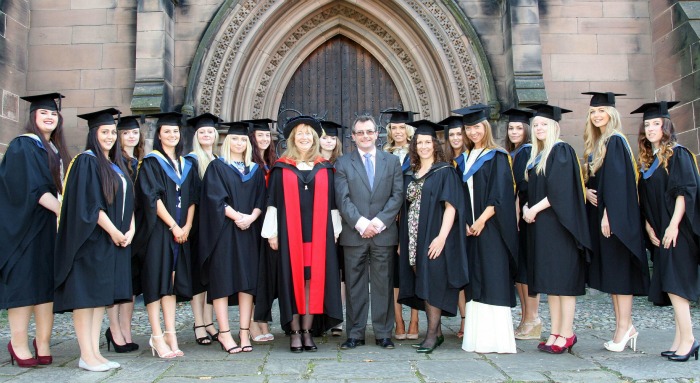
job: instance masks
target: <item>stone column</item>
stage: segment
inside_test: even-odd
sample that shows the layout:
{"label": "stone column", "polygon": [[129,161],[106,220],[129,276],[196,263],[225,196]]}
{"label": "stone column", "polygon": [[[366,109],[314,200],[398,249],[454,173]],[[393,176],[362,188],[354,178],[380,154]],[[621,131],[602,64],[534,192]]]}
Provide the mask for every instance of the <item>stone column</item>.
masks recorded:
{"label": "stone column", "polygon": [[540,25],[538,5],[538,0],[511,0],[508,12],[510,19],[510,36],[512,63],[512,76],[509,80],[509,92],[514,106],[521,105],[525,106],[548,101],[544,83],[542,64],[542,52],[540,40]]}
{"label": "stone column", "polygon": [[135,81],[131,108],[134,113],[149,113],[172,110],[173,106],[172,86],[174,62],[174,14],[175,0],[137,0],[136,60]]}
{"label": "stone column", "polygon": [[0,2],[0,130],[0,160],[10,141],[22,131],[25,120],[26,107],[20,108],[19,96],[23,96],[26,92],[26,76],[28,68],[28,59],[27,48],[29,31],[30,9],[28,0],[7,0]]}

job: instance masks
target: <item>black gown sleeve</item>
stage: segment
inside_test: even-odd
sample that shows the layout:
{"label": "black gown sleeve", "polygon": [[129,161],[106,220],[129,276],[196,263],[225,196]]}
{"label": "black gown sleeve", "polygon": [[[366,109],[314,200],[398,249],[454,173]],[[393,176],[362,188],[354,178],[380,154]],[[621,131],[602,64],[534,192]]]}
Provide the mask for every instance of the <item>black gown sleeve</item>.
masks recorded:
{"label": "black gown sleeve", "polygon": [[551,151],[546,168],[546,187],[548,200],[559,221],[575,239],[580,250],[585,253],[587,262],[589,260],[591,243],[585,208],[585,197],[581,170],[574,149],[566,143],[555,144]]}
{"label": "black gown sleeve", "polygon": [[526,166],[530,156],[532,148],[530,147],[526,147],[521,150],[513,160],[512,168],[513,176],[515,181],[517,193],[519,197],[519,203],[521,208],[527,201],[527,195],[528,183],[525,178]]}
{"label": "black gown sleeve", "polygon": [[[199,255],[198,261],[202,271],[208,269],[201,266],[205,265],[217,246],[218,240],[224,231],[226,227],[233,223],[225,215],[225,205],[230,205],[235,209],[229,197],[229,192],[226,186],[226,177],[223,173],[224,169],[218,164],[222,161],[213,161],[208,167],[202,182],[202,188],[201,199],[198,207],[200,210],[199,214],[207,219],[201,219],[199,223],[200,224]],[[202,272],[201,276],[203,284],[208,284],[208,273]]]}
{"label": "black gown sleeve", "polygon": [[28,137],[18,137],[10,143],[0,165],[0,209],[3,213],[3,217],[13,218],[0,220],[0,282],[5,279],[21,252],[20,248],[29,240],[37,235],[42,228],[32,226],[32,215],[48,210],[38,204],[39,199],[47,192],[55,194],[57,190],[53,184],[53,180],[49,170],[45,151],[39,147],[33,139]]}
{"label": "black gown sleeve", "polygon": [[159,162],[154,158],[145,158],[140,165],[135,186],[135,198],[139,207],[136,218],[137,228],[133,244],[133,252],[140,259],[140,263],[145,258],[149,239],[158,219],[157,214],[157,200],[163,201],[166,193],[165,183],[162,178]]}
{"label": "black gown sleeve", "polygon": [[[605,158],[602,168],[597,172],[600,177],[598,188],[598,199],[599,217],[603,217],[603,210],[606,208],[611,231],[625,246],[629,251],[646,264],[646,256],[640,239],[641,233],[641,222],[636,183],[636,174],[631,155],[625,143],[621,137],[613,135],[607,143]],[[600,221],[594,226],[600,231]]]}
{"label": "black gown sleeve", "polygon": [[59,250],[55,259],[55,287],[61,286],[68,275],[73,264],[74,258],[78,251],[90,237],[97,225],[99,212],[108,210],[103,195],[99,175],[97,159],[88,154],[80,154],[72,160],[67,172],[56,245]]}
{"label": "black gown sleeve", "polygon": [[510,254],[511,271],[516,272],[518,248],[518,239],[517,220],[515,208],[515,195],[514,180],[508,156],[509,155],[498,151],[495,156],[492,171],[490,184],[486,201],[486,206],[493,206],[495,210],[495,216],[491,219],[494,219],[499,233]]}
{"label": "black gown sleeve", "polygon": [[[461,180],[452,166],[437,170],[441,175],[439,178],[442,183],[442,187],[439,195],[433,206],[437,203],[448,203],[454,207],[456,211],[454,222],[448,235],[443,252],[448,266],[447,271],[447,276],[449,287],[462,289],[469,282],[468,271],[468,264],[466,250],[466,203]],[[437,227],[433,229],[437,234],[441,228]],[[434,239],[429,238],[428,244]],[[442,218],[439,223],[441,226]]]}
{"label": "black gown sleeve", "polygon": [[700,191],[700,177],[695,157],[689,150],[683,147],[678,146],[673,149],[674,153],[669,164],[669,174],[668,187],[666,195],[666,204],[670,209],[669,214],[672,215],[675,204],[675,199],[679,196],[683,196],[685,203],[685,217],[690,225],[695,236],[700,236],[700,207],[699,203]]}

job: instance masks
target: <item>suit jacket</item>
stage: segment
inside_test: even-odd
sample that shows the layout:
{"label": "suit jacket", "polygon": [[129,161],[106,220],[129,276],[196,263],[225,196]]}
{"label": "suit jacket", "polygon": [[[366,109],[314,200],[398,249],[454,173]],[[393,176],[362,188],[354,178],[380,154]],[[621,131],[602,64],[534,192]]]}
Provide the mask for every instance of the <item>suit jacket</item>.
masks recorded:
{"label": "suit jacket", "polygon": [[[343,220],[343,229],[340,235],[340,244],[344,246],[359,246],[371,240],[378,246],[392,246],[398,244],[398,233],[396,218],[403,201],[403,179],[400,162],[397,156],[378,150],[376,152],[375,161],[374,188],[370,190],[370,185],[363,160],[357,150],[340,157],[335,164],[336,171],[335,178],[336,204]],[[371,239],[362,238],[355,226],[361,217],[371,220],[376,217],[386,225],[386,229]]]}

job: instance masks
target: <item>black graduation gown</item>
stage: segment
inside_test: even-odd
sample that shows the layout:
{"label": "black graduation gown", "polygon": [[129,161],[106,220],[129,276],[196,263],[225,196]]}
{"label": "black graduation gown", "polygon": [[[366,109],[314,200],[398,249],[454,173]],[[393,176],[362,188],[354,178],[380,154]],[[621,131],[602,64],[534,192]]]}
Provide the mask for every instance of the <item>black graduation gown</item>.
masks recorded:
{"label": "black graduation gown", "polygon": [[[287,225],[288,216],[301,215],[302,236],[306,239],[314,229],[325,231],[325,267],[321,268],[311,265],[311,276],[319,272],[323,273],[322,289],[311,288],[310,306],[315,302],[322,305],[322,312],[311,308],[314,319],[314,329],[326,331],[342,322],[342,306],[340,292],[339,268],[335,251],[334,233],[331,216],[331,210],[335,209],[335,196],[333,184],[333,167],[327,160],[317,160],[312,171],[301,171],[292,165],[293,161],[282,158],[273,166],[269,179],[269,196],[267,205],[277,208],[277,218],[279,253],[278,276],[278,299],[281,325],[285,331],[289,331],[293,314],[299,314],[295,292],[295,286],[303,286],[303,281],[293,278],[293,273],[297,274],[300,270],[293,270],[290,248],[290,229]],[[326,228],[315,226],[312,221],[312,211],[320,208],[315,196],[317,176],[321,172],[326,172],[328,183],[327,197]],[[285,198],[288,191],[283,182],[283,174],[286,169],[297,178],[300,207],[285,206]],[[271,309],[266,306],[267,302],[258,301],[255,308],[256,318],[262,318],[261,314],[267,313]],[[308,206],[303,201],[310,201],[309,197],[313,199],[312,205]],[[320,292],[323,292],[323,302],[318,302]],[[312,193],[308,196],[303,196],[302,193]]]}
{"label": "black graduation gown", "polygon": [[536,174],[536,165],[528,170],[528,205],[533,206],[547,196],[551,206],[537,214],[534,223],[529,224],[528,231],[528,266],[527,264],[529,294],[533,296],[539,293],[568,296],[585,295],[585,271],[591,247],[585,208],[585,200],[579,163],[573,148],[565,142],[558,142],[552,148],[547,161],[545,174]]}
{"label": "black graduation gown", "polygon": [[[647,295],[649,282],[649,277],[647,256],[643,244],[643,238],[636,183],[636,172],[628,145],[623,137],[615,134],[608,140],[604,161],[596,174],[589,177],[586,187],[597,191],[598,207],[586,202],[592,247],[591,260],[588,270],[588,283],[590,287],[611,294],[634,295]],[[608,239],[601,232],[601,222],[606,208],[612,234]]]}
{"label": "black graduation gown", "polygon": [[515,151],[511,153],[512,159],[513,176],[515,181],[517,196],[521,214],[518,220],[518,260],[517,265],[518,267],[515,279],[517,283],[527,284],[527,260],[528,256],[527,245],[527,229],[528,225],[522,218],[523,207],[528,201],[527,191],[528,187],[528,183],[525,177],[526,167],[533,147],[528,143],[521,146]]}
{"label": "black graduation gown", "polygon": [[[402,163],[401,169],[404,176],[404,192],[413,177],[406,177],[406,174],[411,172],[410,169],[410,155],[406,154]],[[399,254],[397,253],[393,263],[394,267],[394,279],[393,277],[394,284],[394,288],[398,289],[400,286],[400,275]],[[405,208],[405,204],[403,204],[401,208],[397,217],[398,221],[397,227],[398,227],[400,232],[401,217],[406,216],[407,218],[407,211]]]}
{"label": "black graduation gown", "polygon": [[[493,206],[496,214],[487,221],[480,235],[466,237],[469,266],[469,284],[464,288],[467,302],[473,300],[484,304],[510,307],[514,307],[516,303],[515,297],[514,280],[517,267],[518,235],[516,219],[514,182],[508,153],[493,148],[489,153],[483,154],[482,159],[493,154],[493,158],[481,164],[478,159],[467,174],[476,170],[472,175],[474,195],[470,195],[467,180],[463,178],[464,190],[466,194],[466,220],[470,227],[488,206]],[[473,200],[473,212],[470,200]]]}
{"label": "black graduation gown", "polygon": [[[196,205],[192,228],[189,234],[188,240],[190,243],[191,270],[192,292],[193,296],[207,291],[207,287],[203,282],[201,276],[202,275],[199,262],[200,236],[200,210],[199,205]],[[193,178],[194,189],[198,190],[198,194],[202,197],[201,191],[203,183],[202,180],[202,175],[199,174],[198,159],[194,152],[184,156],[192,162],[192,170],[190,170],[196,174]]]}
{"label": "black graduation gown", "polygon": [[[130,246],[131,252],[131,258],[130,263],[131,267],[132,287],[133,296],[137,296],[142,294],[141,281],[141,271],[140,273],[141,266],[139,261],[134,252],[134,246]],[[129,158],[124,161],[130,163],[130,167],[126,170],[133,169],[133,172],[129,174],[133,184],[135,185],[138,172],[139,161],[135,158]],[[135,216],[139,214],[137,212],[139,207],[136,199],[134,197],[134,212]],[[138,224],[136,228],[137,232],[139,229]]]}
{"label": "black graduation gown", "polygon": [[[278,295],[278,286],[279,252],[278,250],[273,250],[269,245],[269,240],[260,236],[259,251],[258,275],[257,280],[258,284],[256,290],[257,294],[255,298],[256,304],[254,312],[254,320],[264,322],[268,322],[272,321],[272,306],[274,301]],[[267,182],[270,172],[270,168],[265,165],[258,171],[264,171],[266,181],[264,199],[266,204],[269,197]],[[261,216],[254,223],[260,233],[267,209],[263,207]]]}
{"label": "black graduation gown", "polygon": [[131,247],[122,247],[116,246],[107,232],[97,224],[99,212],[104,211],[115,226],[124,234],[129,230],[133,213],[133,185],[128,174],[124,177],[127,186],[125,190],[121,181],[112,203],[107,205],[102,192],[97,158],[89,152],[84,152],[74,158],[67,171],[55,252],[55,287],[54,312],[61,313],[77,309],[101,307],[132,300],[130,255]]}
{"label": "black graduation gown", "polygon": [[[399,228],[399,241],[401,251],[399,255],[400,279],[398,302],[420,310],[425,310],[425,300],[431,305],[441,309],[444,316],[455,316],[458,303],[458,295],[460,290],[465,287],[469,280],[465,230],[465,207],[464,195],[460,180],[454,168],[446,163],[438,162],[423,176],[425,180],[422,189],[419,217],[415,273],[408,260],[408,209],[410,202],[405,198]],[[439,233],[447,201],[456,209],[455,221],[449,233],[442,254],[435,259],[430,260],[427,256],[429,245]],[[406,185],[415,178],[412,172],[405,174]]]}
{"label": "black graduation gown", "polygon": [[676,246],[668,249],[653,246],[649,240],[649,249],[652,254],[653,270],[649,291],[649,300],[658,305],[671,305],[667,294],[671,293],[696,302],[700,296],[700,181],[696,163],[692,154],[684,147],[676,146],[668,163],[668,173],[661,165],[654,171],[648,171],[639,178],[639,194],[644,219],[649,222],[659,240],[661,240],[670,222],[675,206],[675,200],[680,194],[684,197],[686,211],[680,223]]}
{"label": "black graduation gown", "polygon": [[0,219],[0,309],[21,307],[46,303],[54,301],[53,263],[56,228],[56,214],[37,203],[45,193],[57,194],[48,165],[48,155],[40,140],[26,136],[20,136],[11,141],[0,164],[0,209],[5,219]]}
{"label": "black graduation gown", "polygon": [[210,302],[215,299],[228,297],[229,305],[238,305],[237,293],[242,292],[256,296],[258,271],[260,235],[259,225],[252,225],[246,230],[239,229],[235,222],[225,216],[225,206],[230,206],[235,210],[244,214],[251,214],[255,208],[264,210],[264,172],[255,163],[245,176],[222,160],[213,160],[208,167],[203,182],[200,209],[202,215],[208,219],[200,221],[200,231],[201,239],[198,263],[201,270],[201,280],[208,286],[207,298]]}
{"label": "black graduation gown", "polygon": [[[141,265],[141,282],[145,305],[153,302],[167,295],[176,295],[178,300],[190,300],[192,295],[190,241],[180,245],[176,243],[168,226],[156,215],[156,201],[160,199],[174,219],[178,199],[178,186],[168,175],[157,158],[146,156],[140,166],[135,189],[139,207],[136,219],[137,229],[134,241],[134,251]],[[180,192],[181,215],[178,224],[181,228],[187,221],[188,208],[198,201],[198,191],[195,184],[196,170],[192,171],[191,162],[185,158],[182,162],[183,169],[191,168],[181,181]],[[174,264],[174,250],[177,246],[179,252],[176,264]],[[175,273],[174,284],[172,278],[173,270]]]}

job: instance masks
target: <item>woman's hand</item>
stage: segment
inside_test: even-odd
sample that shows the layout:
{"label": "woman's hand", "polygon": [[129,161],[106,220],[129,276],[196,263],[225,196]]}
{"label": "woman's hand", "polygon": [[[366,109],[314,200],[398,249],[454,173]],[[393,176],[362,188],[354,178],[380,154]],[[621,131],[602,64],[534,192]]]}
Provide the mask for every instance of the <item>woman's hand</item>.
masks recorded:
{"label": "woman's hand", "polygon": [[184,231],[183,239],[183,243],[187,241],[189,237],[189,234],[191,230],[192,226],[189,222],[182,227],[183,233]]}
{"label": "woman's hand", "polygon": [[598,206],[597,197],[597,191],[592,189],[586,189],[586,197],[587,199],[592,205],[597,207]]}
{"label": "woman's hand", "polygon": [[445,246],[446,238],[440,237],[442,236],[437,236],[431,243],[428,249],[428,258],[431,259],[436,259],[441,254],[444,247]]}
{"label": "woman's hand", "polygon": [[242,230],[247,230],[250,226],[254,221],[255,220],[252,215],[245,214],[239,213],[239,218],[235,219],[234,221],[238,228]]}
{"label": "woman's hand", "polygon": [[601,231],[604,237],[608,238],[612,235],[608,219],[607,213],[607,209],[605,209],[604,212],[601,222]]}
{"label": "woman's hand", "polygon": [[662,239],[662,243],[665,249],[669,249],[672,245],[674,248],[676,245],[677,238],[679,231],[678,226],[671,223],[667,228]]}
{"label": "woman's hand", "polygon": [[537,213],[534,209],[533,209],[526,206],[523,209],[523,218],[527,223],[531,223],[535,222],[535,220]]}
{"label": "woman's hand", "polygon": [[653,246],[659,247],[660,245],[660,240],[659,240],[650,224],[646,221],[645,228],[645,229]]}
{"label": "woman's hand", "polygon": [[486,224],[480,221],[482,220],[478,219],[476,220],[475,220],[471,227],[470,226],[468,235],[475,236],[479,236],[480,234],[483,230]]}
{"label": "woman's hand", "polygon": [[268,238],[268,241],[270,246],[272,250],[278,250],[278,236],[276,236],[274,237]]}
{"label": "woman's hand", "polygon": [[183,237],[185,233],[183,229],[181,228],[176,224],[175,227],[173,227],[171,231],[173,235],[174,239],[176,243],[180,244],[184,243]]}
{"label": "woman's hand", "polygon": [[132,242],[133,238],[135,234],[135,229],[131,229],[124,234],[125,236],[125,240],[122,244],[122,247],[126,247],[130,245]]}
{"label": "woman's hand", "polygon": [[126,240],[126,236],[119,230],[115,227],[109,234],[112,240],[116,246],[123,246],[123,244]]}

